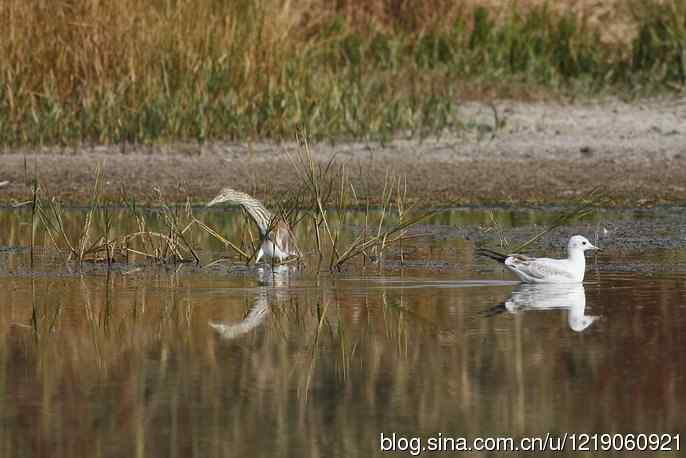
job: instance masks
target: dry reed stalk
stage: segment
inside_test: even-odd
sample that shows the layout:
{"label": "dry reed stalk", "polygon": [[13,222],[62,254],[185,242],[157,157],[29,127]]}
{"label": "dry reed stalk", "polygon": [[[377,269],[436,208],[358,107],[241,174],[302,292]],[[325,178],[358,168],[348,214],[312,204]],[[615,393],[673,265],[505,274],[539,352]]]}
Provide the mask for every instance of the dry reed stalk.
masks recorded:
{"label": "dry reed stalk", "polygon": [[[362,234],[345,247],[340,247],[340,223],[338,229],[332,229],[328,208],[335,207],[340,215],[348,210],[348,189],[351,189],[358,204],[357,196],[344,167],[336,169],[333,156],[325,164],[317,164],[313,156],[306,138],[298,137],[301,148],[293,155],[289,154],[289,158],[297,175],[310,193],[312,221],[317,243],[320,261],[323,257],[324,249],[320,228],[323,227],[328,240],[328,248],[330,250],[329,271],[340,271],[346,262],[358,256],[370,257],[368,250],[376,250],[378,258],[387,246],[400,241],[404,238],[406,229],[433,214],[431,211],[413,218],[405,219],[408,208],[405,200],[407,191],[400,193],[399,188],[402,178],[391,176],[390,171],[386,172],[381,199],[381,215],[376,225],[376,235],[368,239],[369,213],[369,199],[366,204],[365,227]],[[402,214],[400,223],[387,230],[383,230],[384,223],[392,207],[393,196],[396,191],[396,206]],[[334,195],[337,189],[338,195]]]}

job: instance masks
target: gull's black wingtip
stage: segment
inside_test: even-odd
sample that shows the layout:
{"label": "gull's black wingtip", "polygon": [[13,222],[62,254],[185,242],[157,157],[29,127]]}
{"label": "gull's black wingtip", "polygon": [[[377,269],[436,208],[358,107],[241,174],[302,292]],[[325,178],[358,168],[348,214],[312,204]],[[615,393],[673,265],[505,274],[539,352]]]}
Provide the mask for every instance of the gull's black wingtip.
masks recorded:
{"label": "gull's black wingtip", "polygon": [[507,311],[506,305],[505,302],[503,302],[498,304],[487,309],[483,310],[479,313],[482,317],[489,318],[498,315]]}
{"label": "gull's black wingtip", "polygon": [[478,255],[490,258],[499,262],[504,263],[508,256],[493,250],[485,248],[479,247],[481,248],[477,248],[476,253]]}

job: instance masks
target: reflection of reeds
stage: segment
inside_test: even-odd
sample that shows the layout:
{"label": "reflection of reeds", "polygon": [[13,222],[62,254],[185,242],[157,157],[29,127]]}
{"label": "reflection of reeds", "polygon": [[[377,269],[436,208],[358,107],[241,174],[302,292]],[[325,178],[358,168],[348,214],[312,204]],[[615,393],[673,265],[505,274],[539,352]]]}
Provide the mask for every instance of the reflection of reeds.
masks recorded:
{"label": "reflection of reeds", "polygon": [[[620,314],[605,323],[608,335],[618,336],[625,344],[607,347],[600,335],[580,343],[570,337],[556,316],[486,320],[474,316],[480,306],[501,296],[502,291],[442,290],[406,295],[400,289],[368,290],[358,297],[336,287],[336,277],[320,276],[319,290],[292,290],[258,329],[231,342],[218,338],[207,322],[214,319],[238,320],[252,304],[253,295],[220,297],[186,291],[173,277],[149,275],[133,281],[113,271],[111,278],[88,276],[66,278],[61,296],[45,292],[56,284],[40,277],[14,279],[24,296],[0,298],[0,379],[7,421],[0,431],[1,456],[73,456],[86,437],[90,446],[109,455],[173,455],[174,450],[196,450],[187,455],[250,456],[256,449],[268,456],[307,455],[325,455],[320,438],[330,436],[341,456],[375,456],[380,432],[401,429],[440,431],[458,430],[471,438],[487,429],[509,431],[514,435],[564,428],[581,429],[591,421],[626,430],[679,429],[686,398],[675,382],[683,375],[683,356],[669,362],[653,356],[679,347],[684,318],[672,305],[684,302],[684,290],[672,287],[657,293],[656,306],[638,310],[635,316]],[[64,305],[56,326],[35,345],[28,331],[8,326],[17,321],[30,322],[31,281],[35,282],[34,303],[45,312],[37,315],[39,330],[49,330],[55,306]],[[628,371],[635,375],[635,397],[617,396],[615,387],[622,384]],[[618,289],[614,301],[631,301],[633,290]],[[279,434],[264,435],[264,419],[277,426]],[[164,282],[167,288],[135,287]],[[636,358],[626,360],[627,345]],[[529,383],[532,373],[541,383]]]}

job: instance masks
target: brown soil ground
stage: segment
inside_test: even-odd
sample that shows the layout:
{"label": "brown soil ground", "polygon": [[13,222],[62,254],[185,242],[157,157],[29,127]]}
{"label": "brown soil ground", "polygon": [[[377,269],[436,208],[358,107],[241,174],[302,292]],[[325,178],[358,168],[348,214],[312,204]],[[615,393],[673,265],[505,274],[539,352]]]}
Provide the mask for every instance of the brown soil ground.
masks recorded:
{"label": "brown soil ground", "polygon": [[[381,190],[387,169],[408,177],[408,195],[426,205],[501,204],[567,204],[601,184],[612,205],[631,207],[686,203],[686,99],[662,99],[626,104],[615,100],[593,103],[568,105],[544,103],[496,102],[494,106],[501,124],[497,130],[492,106],[476,103],[461,106],[461,118],[465,125],[459,132],[422,141],[398,139],[385,145],[374,143],[312,144],[313,153],[318,160],[325,161],[335,154],[336,163],[344,164],[359,193],[375,195]],[[252,144],[215,143],[201,146],[188,144],[160,146],[100,146],[65,150],[5,151],[0,169],[0,203],[7,204],[28,200],[31,194],[30,180],[36,170],[43,188],[67,203],[87,204],[97,166],[104,163],[105,193],[109,198],[119,197],[122,188],[142,202],[152,203],[157,189],[167,201],[207,202],[223,185],[239,188],[268,199],[300,186],[286,151],[296,148],[293,144],[256,143]]]}

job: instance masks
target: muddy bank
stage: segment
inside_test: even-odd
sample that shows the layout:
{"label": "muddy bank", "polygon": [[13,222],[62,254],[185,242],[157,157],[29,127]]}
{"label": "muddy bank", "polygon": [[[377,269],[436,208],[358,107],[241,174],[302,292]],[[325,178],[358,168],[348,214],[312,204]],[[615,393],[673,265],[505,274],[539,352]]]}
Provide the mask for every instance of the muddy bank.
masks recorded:
{"label": "muddy bank", "polygon": [[[493,105],[474,103],[463,105],[460,111],[461,128],[454,133],[423,140],[398,139],[388,143],[320,143],[311,146],[316,159],[325,161],[335,154],[337,162],[345,164],[360,194],[379,194],[387,168],[407,176],[409,196],[428,205],[497,204],[568,204],[598,185],[603,185],[610,200],[607,205],[634,207],[686,203],[686,99],[661,99],[629,104],[613,100],[600,103],[567,105],[542,103],[498,102]],[[98,164],[103,164],[106,179],[105,194],[109,199],[119,196],[122,188],[140,201],[153,202],[158,190],[166,200],[203,202],[213,196],[220,187],[230,185],[268,199],[300,187],[287,153],[297,147],[293,144],[256,143],[252,144],[215,143],[206,145],[182,144],[159,146],[102,146],[61,149],[5,150],[0,159],[0,203],[27,200],[31,191],[30,181],[36,170],[42,185],[65,202],[80,204],[87,202]]]}

